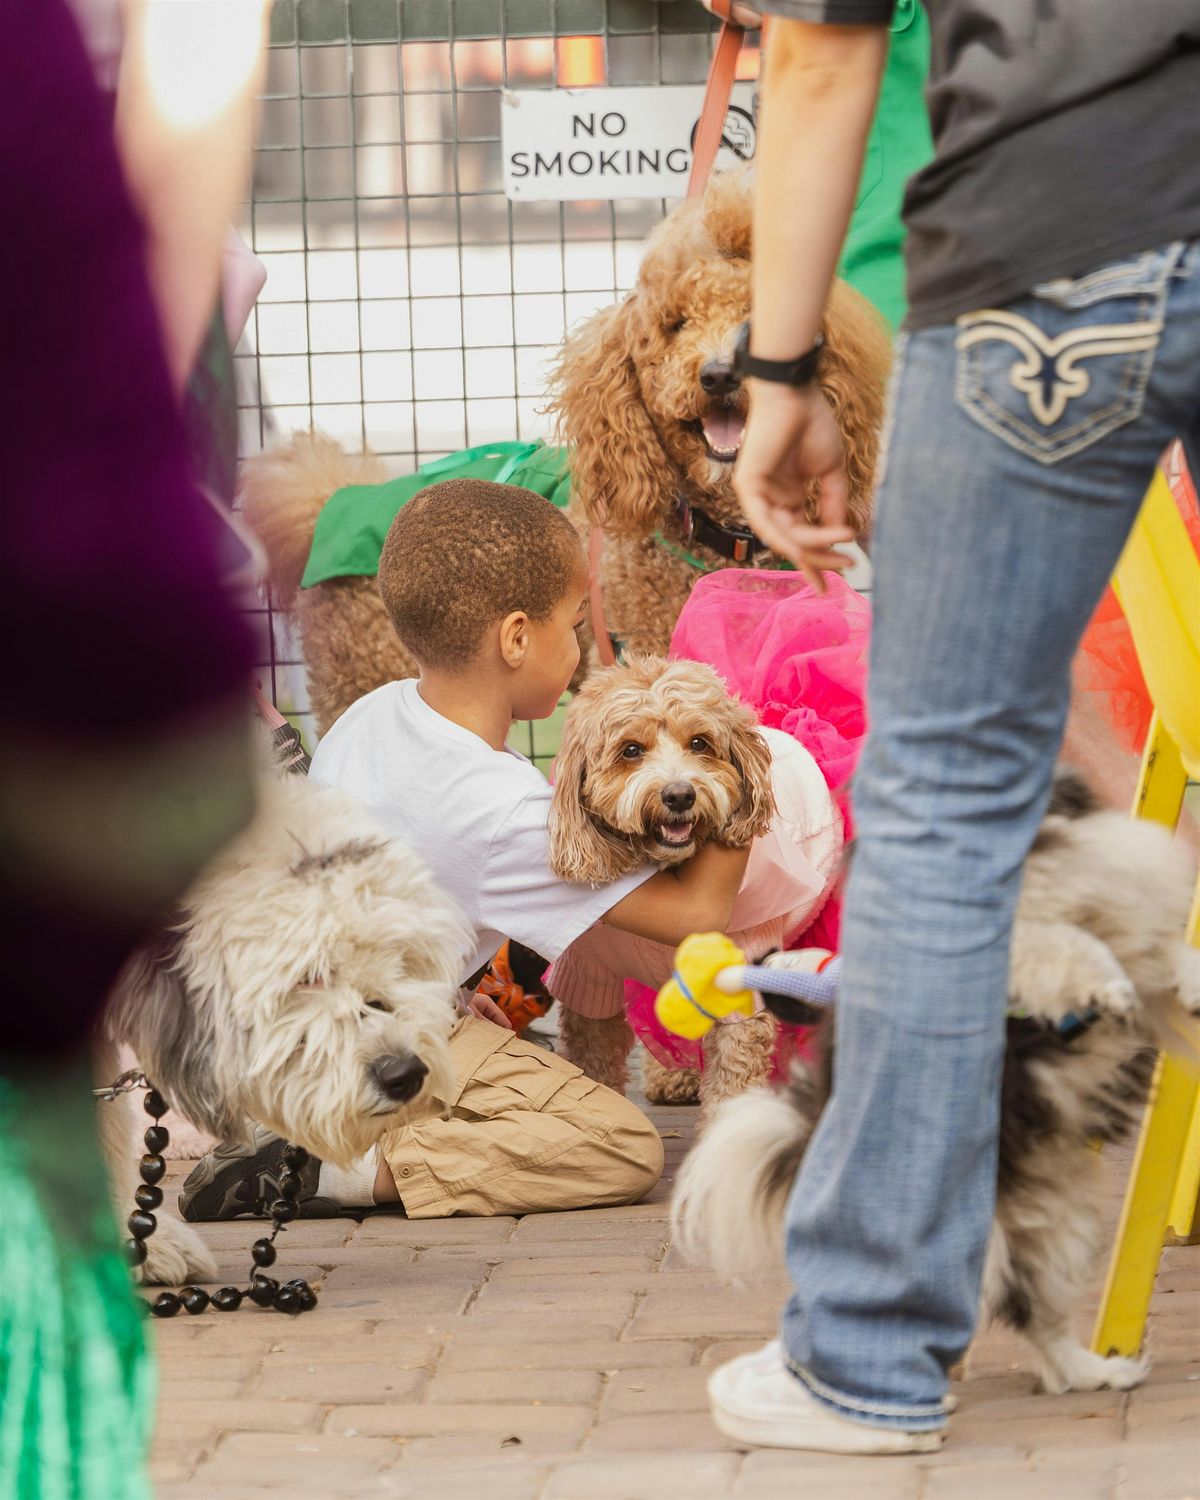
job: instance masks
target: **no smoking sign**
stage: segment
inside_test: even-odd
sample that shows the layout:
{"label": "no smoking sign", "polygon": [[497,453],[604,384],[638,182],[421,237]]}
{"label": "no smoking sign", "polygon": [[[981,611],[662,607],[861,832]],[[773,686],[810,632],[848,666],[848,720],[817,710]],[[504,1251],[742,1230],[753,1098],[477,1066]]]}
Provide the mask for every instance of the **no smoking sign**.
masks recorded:
{"label": "no smoking sign", "polygon": [[[506,196],[518,200],[561,200],[682,197],[691,165],[692,144],[704,97],[703,86],[650,87],[574,90],[504,91],[502,102],[502,146]],[[735,85],[716,167],[730,167],[753,156],[755,145],[755,84]]]}

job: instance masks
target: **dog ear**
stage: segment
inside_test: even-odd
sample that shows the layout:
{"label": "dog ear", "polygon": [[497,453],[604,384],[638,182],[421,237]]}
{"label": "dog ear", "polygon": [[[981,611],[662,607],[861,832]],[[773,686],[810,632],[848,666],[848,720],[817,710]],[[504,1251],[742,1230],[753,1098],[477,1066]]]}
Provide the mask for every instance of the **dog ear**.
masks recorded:
{"label": "dog ear", "polygon": [[235,1101],[218,1085],[215,1069],[216,1033],[209,1008],[199,1005],[186,984],[180,963],[184,937],[171,930],[138,952],[126,965],[110,999],[106,1024],[116,1039],[130,1044],[150,1079],[177,1112],[202,1129],[224,1140],[240,1133],[245,1125]]}
{"label": "dog ear", "polygon": [[719,843],[732,848],[743,847],[768,829],[775,811],[775,803],[771,774],[771,754],[766,741],[759,731],[750,711],[739,704],[731,703],[731,760],[740,773],[742,784],[742,799],[719,836]]}
{"label": "dog ear", "polygon": [[555,780],[549,824],[550,840],[549,860],[552,871],[560,878],[571,883],[595,886],[606,884],[635,868],[640,860],[629,843],[597,823],[587,810],[584,799],[589,735],[581,728],[577,714],[574,723],[569,715],[564,731],[562,748],[555,764]]}
{"label": "dog ear", "polygon": [[642,399],[634,356],[650,335],[638,333],[638,292],[633,292],[621,304],[599,311],[568,336],[551,380],[553,395],[549,409],[557,415],[560,431],[571,452],[572,489],[592,525],[603,525],[614,534],[643,535],[654,529],[669,498],[669,475],[672,471]]}
{"label": "dog ear", "polygon": [[875,477],[884,412],[886,387],[891,361],[891,340],[883,320],[869,302],[843,281],[834,281],[824,318],[825,343],[818,382],[835,413],[842,439],[846,468],[848,520],[860,538],[868,537],[873,515]]}

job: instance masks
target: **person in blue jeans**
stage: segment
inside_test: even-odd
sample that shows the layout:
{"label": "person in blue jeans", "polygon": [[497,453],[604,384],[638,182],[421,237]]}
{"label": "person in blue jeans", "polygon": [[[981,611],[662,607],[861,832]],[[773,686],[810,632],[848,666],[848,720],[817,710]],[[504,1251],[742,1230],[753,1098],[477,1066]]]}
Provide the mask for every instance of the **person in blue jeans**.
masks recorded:
{"label": "person in blue jeans", "polygon": [[[1135,6],[1121,0],[928,0],[933,53],[928,98],[936,156],[906,189],[908,317],[898,341],[873,546],[875,621],[869,683],[870,734],[854,787],[858,839],[845,904],[835,1086],[788,1204],[786,1255],[794,1290],[775,1343],[719,1367],[709,1385],[714,1418],[741,1441],[837,1452],[903,1452],[938,1447],[945,1427],[947,1374],[972,1337],[993,1207],[1009,939],[1022,864],[1043,813],[1068,706],[1070,659],[1128,535],[1161,450],[1177,434],[1195,455],[1200,426],[1200,9],[1190,0]],[[850,213],[886,49],[893,0],[757,0],[772,22],[758,160],[753,313],[743,371],[750,379],[752,411],[734,482],[754,530],[813,577],[844,566],[844,490],[837,427],[812,378],[824,301]],[[813,481],[819,485],[820,524],[802,510]]]}

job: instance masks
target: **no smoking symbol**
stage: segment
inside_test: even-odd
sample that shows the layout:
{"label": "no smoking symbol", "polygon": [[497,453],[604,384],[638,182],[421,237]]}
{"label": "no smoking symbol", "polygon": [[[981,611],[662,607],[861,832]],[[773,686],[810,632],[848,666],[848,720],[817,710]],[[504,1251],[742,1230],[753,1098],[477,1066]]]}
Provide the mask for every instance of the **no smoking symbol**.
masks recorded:
{"label": "no smoking symbol", "polygon": [[[755,153],[756,133],[754,120],[750,112],[733,104],[727,112],[723,127],[720,148],[731,151],[739,161],[749,161]],[[696,134],[700,123],[698,119],[690,130],[689,147],[694,149]]]}

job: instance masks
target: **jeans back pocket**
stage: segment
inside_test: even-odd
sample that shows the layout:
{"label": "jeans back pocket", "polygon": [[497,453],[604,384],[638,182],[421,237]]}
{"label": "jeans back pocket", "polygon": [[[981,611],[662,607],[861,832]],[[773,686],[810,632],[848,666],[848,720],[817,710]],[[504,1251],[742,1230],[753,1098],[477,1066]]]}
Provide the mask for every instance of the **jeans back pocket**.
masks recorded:
{"label": "jeans back pocket", "polygon": [[1049,466],[1077,454],[1139,415],[1162,329],[1168,285],[1186,247],[1181,242],[1102,268],[1077,279],[1059,278],[1004,307],[972,311],[956,319],[956,401],[973,419],[1027,456]]}

